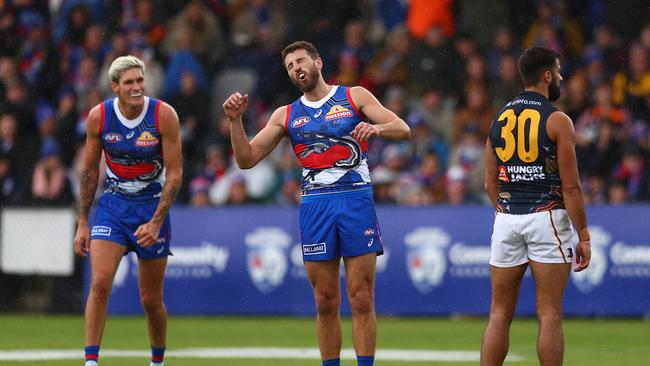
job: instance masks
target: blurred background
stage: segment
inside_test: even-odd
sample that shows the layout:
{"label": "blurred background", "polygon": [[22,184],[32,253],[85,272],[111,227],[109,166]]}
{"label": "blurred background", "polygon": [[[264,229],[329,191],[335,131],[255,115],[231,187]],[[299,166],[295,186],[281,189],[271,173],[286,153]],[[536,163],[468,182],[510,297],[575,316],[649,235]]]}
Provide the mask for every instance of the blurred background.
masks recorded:
{"label": "blurred background", "polygon": [[[578,159],[585,199],[594,226],[595,257],[602,261],[590,275],[573,280],[569,308],[574,315],[607,315],[642,316],[650,313],[647,285],[650,274],[650,249],[647,220],[650,209],[650,4],[641,0],[330,0],[325,7],[303,0],[50,0],[0,0],[0,266],[0,312],[81,312],[86,263],[72,256],[79,171],[84,152],[85,121],[91,108],[112,95],[107,70],[114,58],[131,53],[146,61],[146,94],[167,101],[179,113],[184,154],[184,185],[173,212],[175,257],[170,259],[168,300],[172,313],[272,313],[311,314],[313,308],[300,257],[296,255],[300,171],[287,140],[253,170],[240,171],[233,162],[227,121],[223,119],[222,102],[235,89],[251,95],[244,121],[251,136],[264,126],[272,110],[301,96],[288,79],[279,54],[284,46],[298,39],[314,42],[324,61],[324,78],[329,84],[362,85],[410,125],[414,139],[406,142],[370,141],[368,154],[378,211],[389,249],[379,269],[378,288],[398,277],[414,301],[406,308],[394,307],[392,301],[404,299],[404,293],[388,291],[377,307],[383,314],[486,314],[489,304],[488,268],[491,209],[483,189],[485,136],[497,110],[522,89],[516,63],[523,49],[535,45],[550,47],[562,53],[562,98],[555,104],[575,121]],[[133,259],[126,258],[117,279],[124,290],[115,289],[111,312],[118,314],[139,313]],[[598,307],[595,299],[612,302],[615,289],[637,296],[623,304]],[[190,307],[182,301],[184,288],[210,295]],[[239,293],[250,307],[224,301],[228,291]],[[525,299],[523,313],[533,314],[534,298]],[[447,305],[430,305],[440,289]],[[467,302],[466,285],[479,294]],[[286,295],[297,299],[286,308]]]}

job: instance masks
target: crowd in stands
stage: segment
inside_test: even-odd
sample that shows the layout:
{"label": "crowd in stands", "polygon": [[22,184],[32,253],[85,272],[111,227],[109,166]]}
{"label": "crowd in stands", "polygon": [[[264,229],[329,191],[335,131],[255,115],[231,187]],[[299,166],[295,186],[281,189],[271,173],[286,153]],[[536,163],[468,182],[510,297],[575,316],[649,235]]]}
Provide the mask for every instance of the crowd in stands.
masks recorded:
{"label": "crowd in stands", "polygon": [[168,101],[179,113],[184,157],[184,186],[178,202],[194,206],[253,204],[296,205],[300,199],[300,169],[286,138],[275,152],[252,170],[239,171],[232,156],[227,122],[221,106],[229,93],[239,89],[252,97],[244,120],[251,135],[263,127],[272,111],[301,95],[290,82],[279,55],[283,47],[294,40],[309,40],[318,47],[324,62],[324,77],[329,84],[362,85],[411,126],[413,140],[397,143],[374,138],[369,145],[368,156],[377,204],[434,205],[489,204],[483,191],[485,138],[497,110],[522,89],[516,62],[523,49],[537,44],[562,52],[563,97],[555,104],[574,120],[581,177],[587,204],[617,204],[650,201],[650,6],[643,0],[502,0],[330,0],[326,3],[298,0],[12,0],[0,2],[0,205],[73,205],[78,195],[78,174],[84,154],[85,121],[91,108],[112,95],[107,70],[115,57],[132,53],[145,61],[147,95]]}

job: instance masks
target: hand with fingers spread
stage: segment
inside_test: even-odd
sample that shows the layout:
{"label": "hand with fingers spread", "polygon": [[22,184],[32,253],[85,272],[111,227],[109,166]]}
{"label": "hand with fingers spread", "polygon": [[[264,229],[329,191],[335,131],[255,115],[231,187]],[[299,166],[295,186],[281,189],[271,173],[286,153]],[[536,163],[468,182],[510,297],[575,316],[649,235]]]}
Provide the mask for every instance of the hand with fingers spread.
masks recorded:
{"label": "hand with fingers spread", "polygon": [[137,239],[137,243],[142,247],[149,247],[155,244],[158,238],[161,228],[161,224],[157,224],[151,221],[139,226],[134,235]]}
{"label": "hand with fingers spread", "polygon": [[224,111],[226,116],[231,122],[240,119],[247,105],[248,101],[248,94],[243,95],[239,92],[235,92],[229,96],[223,105]]}
{"label": "hand with fingers spread", "polygon": [[90,242],[89,240],[90,236],[90,232],[87,223],[79,223],[75,236],[74,243],[74,250],[75,254],[81,257],[86,257],[90,249]]}
{"label": "hand with fingers spread", "polygon": [[576,264],[574,268],[574,272],[579,272],[587,268],[590,262],[591,255],[590,244],[589,240],[582,241],[581,239],[576,247]]}
{"label": "hand with fingers spread", "polygon": [[357,141],[364,141],[368,140],[371,136],[380,136],[380,130],[378,125],[374,125],[366,122],[360,122],[355,128],[353,132],[352,131],[352,136],[356,138]]}

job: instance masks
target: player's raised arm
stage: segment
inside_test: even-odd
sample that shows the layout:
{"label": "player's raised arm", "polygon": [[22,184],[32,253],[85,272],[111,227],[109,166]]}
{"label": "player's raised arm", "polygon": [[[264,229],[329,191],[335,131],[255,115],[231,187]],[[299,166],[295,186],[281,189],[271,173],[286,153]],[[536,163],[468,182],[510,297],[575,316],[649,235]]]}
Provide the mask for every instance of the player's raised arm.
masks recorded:
{"label": "player's raised arm", "polygon": [[156,211],[150,221],[140,226],[134,234],[138,239],[138,244],[145,247],[155,244],[162,226],[176,198],[182,183],[182,152],[180,136],[179,117],[173,108],[166,103],[161,102],[159,113],[159,131],[161,135],[162,143],[162,151],[163,161],[165,168],[165,182],[163,186],[160,198]]}
{"label": "player's raised arm", "polygon": [[249,142],[248,137],[243,126],[242,116],[248,102],[248,95],[243,95],[237,91],[229,97],[223,104],[224,111],[230,123],[230,129],[232,145],[237,164],[242,169],[248,169],[253,167],[273,150],[285,135],[284,125],[286,117],[287,109],[286,105],[275,110],[264,128]]}
{"label": "player's raised arm", "polygon": [[587,225],[587,221],[582,192],[582,188],[580,183],[575,150],[575,133],[573,125],[569,117],[562,112],[556,111],[549,116],[547,127],[549,137],[555,141],[557,146],[557,155],[559,173],[562,183],[562,193],[565,207],[570,218],[578,233],[579,242],[576,248],[576,254],[577,254],[575,271],[581,271],[589,266],[590,256],[590,237]]}
{"label": "player's raised arm", "polygon": [[397,140],[408,139],[412,136],[408,125],[392,111],[386,108],[377,100],[375,96],[366,89],[359,86],[350,88],[350,96],[353,102],[372,124],[364,122],[359,123],[356,127],[353,133],[357,140],[362,141],[366,140],[372,136],[377,136],[388,139]]}
{"label": "player's raised arm", "polygon": [[492,148],[491,142],[488,137],[486,142],[485,149],[485,159],[486,163],[485,172],[484,188],[491,202],[496,210],[500,211],[498,200],[498,184],[497,165],[495,157]]}
{"label": "player's raised arm", "polygon": [[85,257],[89,249],[89,242],[90,234],[88,226],[88,215],[94,199],[98,184],[99,168],[102,152],[101,142],[99,134],[101,115],[101,109],[99,105],[92,109],[86,122],[86,146],[84,163],[80,175],[80,191],[78,221],[78,225],[74,241],[74,249],[76,254]]}

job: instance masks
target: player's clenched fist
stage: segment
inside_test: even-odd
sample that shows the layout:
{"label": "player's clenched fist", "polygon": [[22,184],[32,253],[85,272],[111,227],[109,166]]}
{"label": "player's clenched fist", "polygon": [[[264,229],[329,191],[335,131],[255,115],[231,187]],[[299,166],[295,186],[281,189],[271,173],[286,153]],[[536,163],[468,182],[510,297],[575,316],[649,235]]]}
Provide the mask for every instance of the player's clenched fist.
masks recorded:
{"label": "player's clenched fist", "polygon": [[242,115],[247,105],[248,99],[248,95],[246,94],[242,95],[240,92],[235,92],[229,96],[223,105],[226,117],[231,121],[239,119]]}

